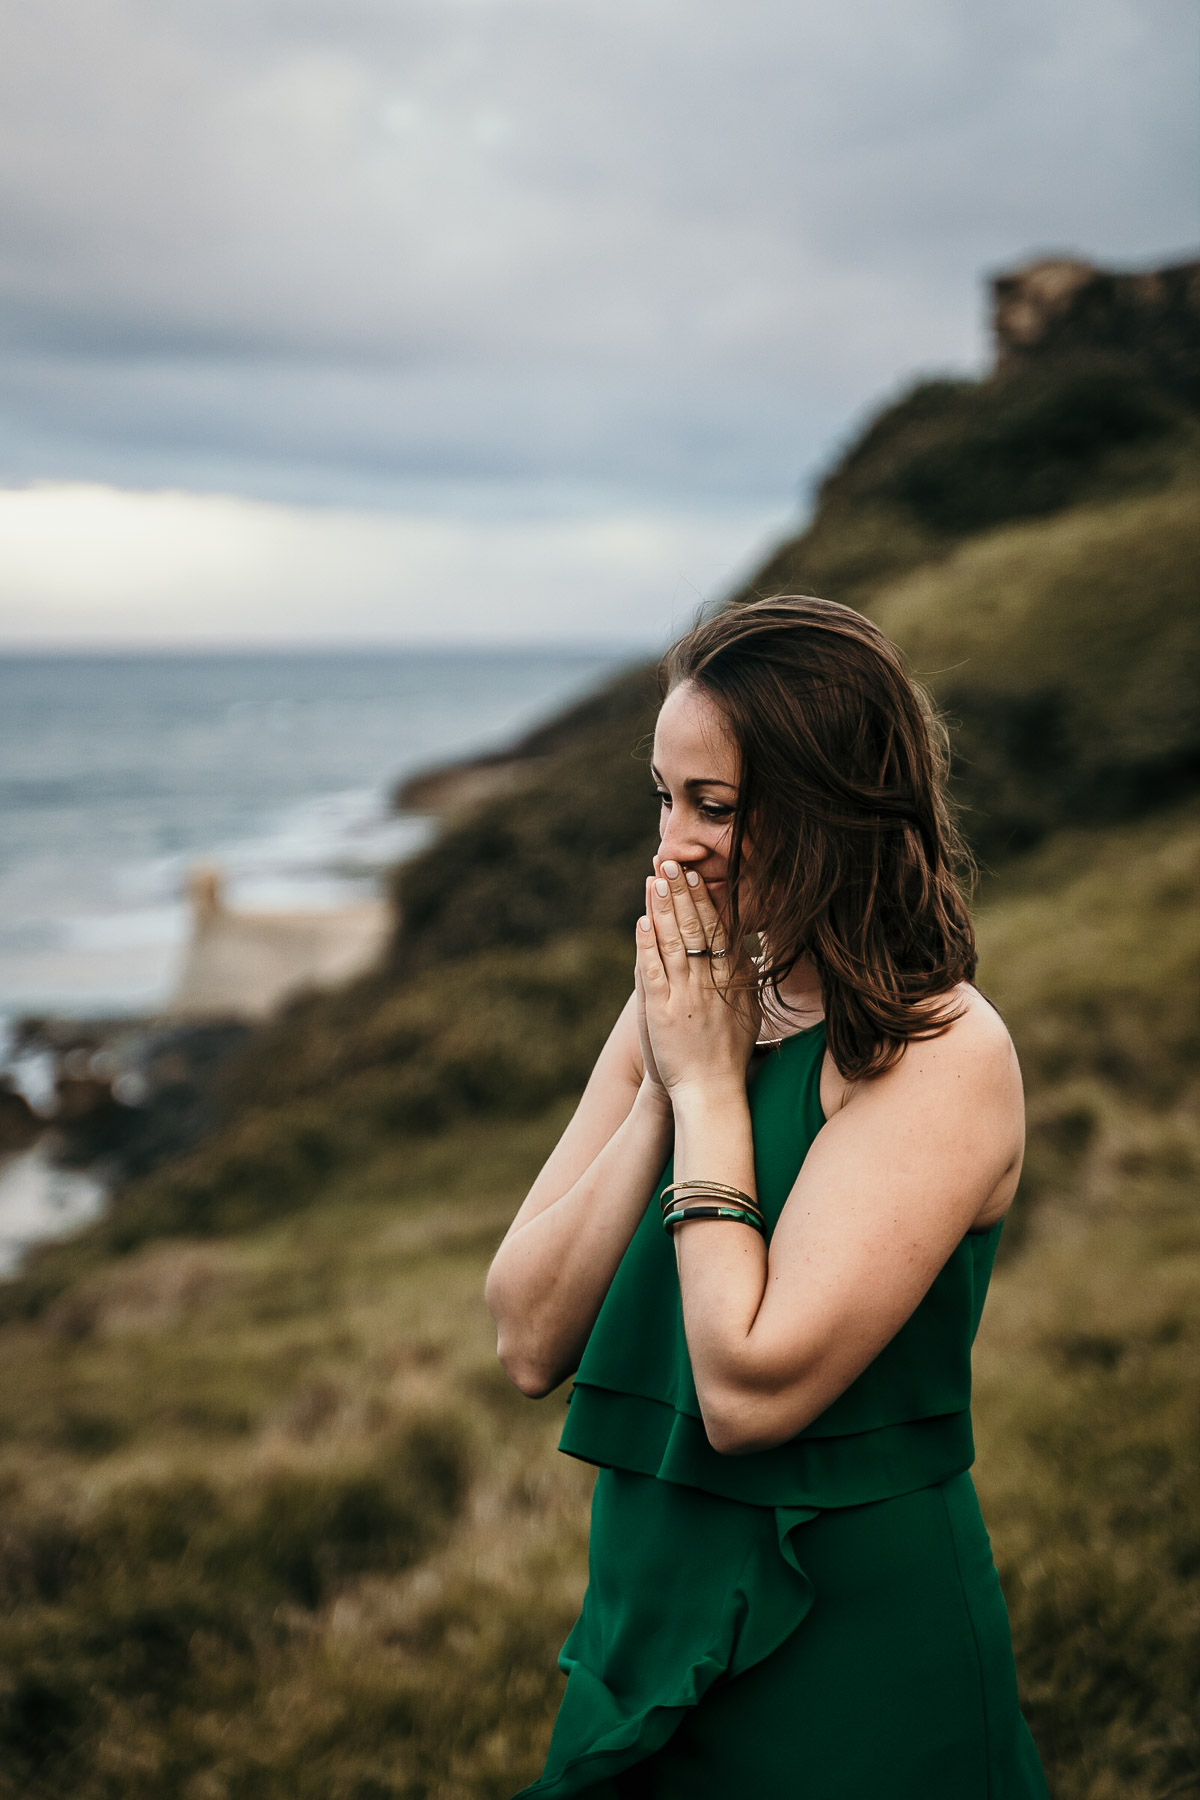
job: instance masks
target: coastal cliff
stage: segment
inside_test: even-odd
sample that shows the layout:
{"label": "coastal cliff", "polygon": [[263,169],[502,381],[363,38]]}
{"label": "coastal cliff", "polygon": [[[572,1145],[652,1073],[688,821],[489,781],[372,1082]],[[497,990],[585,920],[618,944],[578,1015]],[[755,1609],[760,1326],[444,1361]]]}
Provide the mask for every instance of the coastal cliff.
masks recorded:
{"label": "coastal cliff", "polygon": [[[70,1243],[46,1248],[1,1293],[4,1666],[21,1672],[0,1691],[0,1797],[186,1794],[192,1800],[502,1800],[537,1770],[558,1693],[553,1661],[585,1581],[586,1472],[552,1453],[562,1404],[524,1402],[501,1379],[479,1290],[490,1249],[566,1118],[630,982],[630,931],[656,830],[644,744],[655,706],[652,670],[635,670],[498,757],[425,777],[404,792],[444,818],[432,845],[394,875],[399,922],[383,963],[340,992],[302,997],[252,1033],[223,1070],[206,1141],[117,1192],[107,1217]],[[1011,1608],[1024,1701],[1059,1800],[1156,1800],[1190,1792],[1200,1754],[1190,1677],[1200,1606],[1196,1368],[1200,1367],[1200,1079],[1198,545],[1194,500],[1200,441],[1194,396],[1171,362],[1070,327],[1093,279],[1050,282],[1052,261],[997,282],[998,367],[983,380],[922,382],[878,414],[827,475],[809,518],[735,597],[811,588],[864,608],[894,635],[951,716],[957,797],[984,869],[977,900],[982,984],[1004,1013],[1021,1056],[1029,1101],[1030,1153],[976,1354],[977,1478]],[[1016,354],[1022,296],[1047,322]]]}

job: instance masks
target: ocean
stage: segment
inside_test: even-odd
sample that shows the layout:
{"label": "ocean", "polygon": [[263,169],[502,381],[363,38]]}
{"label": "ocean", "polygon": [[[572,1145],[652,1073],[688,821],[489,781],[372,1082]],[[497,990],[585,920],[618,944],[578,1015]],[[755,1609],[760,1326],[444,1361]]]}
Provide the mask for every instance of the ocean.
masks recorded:
{"label": "ocean", "polygon": [[194,863],[216,863],[226,874],[231,904],[275,909],[332,905],[377,893],[383,869],[424,842],[429,822],[393,813],[390,796],[397,779],[418,768],[501,743],[633,659],[633,653],[546,648],[529,650],[378,650],[179,654],[11,654],[0,658],[0,1029],[22,1014],[107,1015],[150,1011],[169,993],[187,932],[186,878]]}

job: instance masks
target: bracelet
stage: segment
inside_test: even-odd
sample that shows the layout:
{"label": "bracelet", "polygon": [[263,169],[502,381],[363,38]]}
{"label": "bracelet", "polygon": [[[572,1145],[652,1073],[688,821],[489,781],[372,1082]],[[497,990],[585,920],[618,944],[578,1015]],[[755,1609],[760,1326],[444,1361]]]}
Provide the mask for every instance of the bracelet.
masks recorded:
{"label": "bracelet", "polygon": [[701,1219],[723,1220],[745,1224],[765,1237],[765,1231],[761,1217],[736,1207],[714,1204],[694,1206],[678,1206],[664,1214],[663,1225],[668,1234],[680,1223]]}
{"label": "bracelet", "polygon": [[[662,1218],[665,1227],[670,1216],[677,1214],[686,1206],[690,1216],[718,1217],[735,1216],[748,1219],[765,1235],[765,1220],[761,1209],[755,1204],[741,1204],[724,1200],[714,1200],[705,1194],[685,1195],[663,1205]],[[698,1212],[692,1202],[698,1202],[702,1210]]]}
{"label": "bracelet", "polygon": [[741,1190],[727,1184],[698,1179],[673,1182],[662,1191],[661,1206],[664,1222],[668,1212],[689,1200],[710,1200],[722,1205],[732,1206],[753,1216],[762,1229],[763,1223],[762,1209],[756,1200]]}
{"label": "bracelet", "polygon": [[719,1182],[697,1178],[698,1179],[674,1181],[661,1191],[664,1196],[683,1189],[702,1191],[717,1196],[722,1196],[740,1203],[757,1204],[751,1197],[735,1187]]}

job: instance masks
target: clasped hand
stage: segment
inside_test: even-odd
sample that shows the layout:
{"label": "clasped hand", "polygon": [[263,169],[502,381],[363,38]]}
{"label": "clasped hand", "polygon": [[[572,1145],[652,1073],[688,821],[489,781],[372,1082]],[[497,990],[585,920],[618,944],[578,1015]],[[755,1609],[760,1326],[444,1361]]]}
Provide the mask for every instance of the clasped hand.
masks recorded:
{"label": "clasped hand", "polygon": [[747,1065],[758,1034],[760,1016],[756,993],[746,982],[746,959],[740,948],[727,944],[722,922],[702,879],[693,871],[686,876],[677,863],[665,860],[646,886],[646,915],[638,922],[635,974],[642,1053],[648,1078],[674,1099],[682,1090],[744,1087]]}

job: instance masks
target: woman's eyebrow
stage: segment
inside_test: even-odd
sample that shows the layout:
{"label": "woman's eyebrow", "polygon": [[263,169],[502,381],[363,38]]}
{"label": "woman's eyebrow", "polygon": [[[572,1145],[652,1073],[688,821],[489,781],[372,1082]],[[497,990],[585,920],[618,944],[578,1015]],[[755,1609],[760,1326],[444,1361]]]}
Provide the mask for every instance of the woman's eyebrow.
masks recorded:
{"label": "woman's eyebrow", "polygon": [[[693,777],[685,780],[683,784],[686,790],[693,790],[708,786],[721,786],[736,792],[736,785],[713,777]],[[658,782],[662,785],[662,778],[655,765],[651,764],[651,773]]]}

